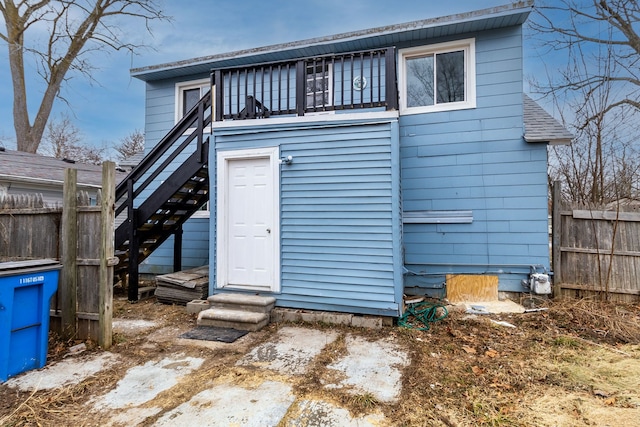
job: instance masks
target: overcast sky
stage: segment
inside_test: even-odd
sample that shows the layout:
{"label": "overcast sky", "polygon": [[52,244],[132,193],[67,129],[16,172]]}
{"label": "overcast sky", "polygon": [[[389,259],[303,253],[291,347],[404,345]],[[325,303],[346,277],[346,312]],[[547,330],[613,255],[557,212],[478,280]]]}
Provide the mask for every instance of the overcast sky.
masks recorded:
{"label": "overcast sky", "polygon": [[[156,22],[152,24],[153,36],[147,35],[141,25],[125,28],[127,38],[137,42],[142,41],[153,49],[142,50],[133,56],[124,52],[113,52],[108,55],[102,54],[93,58],[96,69],[93,74],[94,82],[89,82],[85,76],[75,75],[61,92],[69,104],[57,100],[51,118],[55,118],[66,111],[81,131],[86,142],[96,146],[111,146],[136,129],[144,129],[144,83],[130,77],[129,72],[131,68],[298,40],[476,10],[510,3],[509,0],[314,0],[163,0],[163,10],[174,19],[170,22]],[[0,42],[0,141],[9,148],[15,148],[12,112],[12,91],[10,82],[6,44]],[[525,65],[535,62],[525,40]],[[28,91],[41,91],[34,78],[28,80]],[[30,65],[32,78],[34,68]]]}

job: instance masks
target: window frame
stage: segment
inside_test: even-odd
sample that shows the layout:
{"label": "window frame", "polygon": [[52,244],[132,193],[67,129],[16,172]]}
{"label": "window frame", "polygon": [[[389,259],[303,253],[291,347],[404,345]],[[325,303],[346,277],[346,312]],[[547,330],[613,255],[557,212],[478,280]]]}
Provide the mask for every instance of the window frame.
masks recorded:
{"label": "window frame", "polygon": [[211,85],[211,80],[208,78],[201,79],[181,82],[175,84],[175,106],[174,123],[177,123],[183,116],[183,109],[184,105],[183,100],[183,95],[184,91],[198,88],[201,90],[200,98],[205,94],[201,91],[205,86],[210,90],[212,90]]}
{"label": "window frame", "polygon": [[[211,84],[211,80],[208,78],[194,80],[181,82],[175,84],[175,104],[174,125],[183,117],[184,97],[184,91],[198,88],[201,90],[200,99],[204,94],[202,89],[206,87],[214,93]],[[210,200],[203,207],[194,213],[191,218],[210,218]],[[197,128],[189,128],[183,135],[187,135],[193,132]],[[213,107],[213,101],[212,103],[212,109]]]}
{"label": "window frame", "polygon": [[[476,108],[476,69],[475,38],[470,38],[455,41],[414,47],[399,50],[398,72],[399,94],[399,104],[400,114],[417,114],[433,112]],[[407,107],[407,80],[406,76],[407,68],[407,59],[417,58],[434,55],[434,63],[436,62],[435,55],[454,52],[457,51],[464,51],[464,75],[465,97],[465,101],[438,103],[434,98],[434,104],[426,106]]]}

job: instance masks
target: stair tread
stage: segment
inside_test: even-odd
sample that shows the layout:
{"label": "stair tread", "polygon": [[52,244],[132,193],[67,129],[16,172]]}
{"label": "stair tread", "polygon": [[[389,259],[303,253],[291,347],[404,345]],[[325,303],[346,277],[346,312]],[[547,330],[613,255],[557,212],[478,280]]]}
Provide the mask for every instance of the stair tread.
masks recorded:
{"label": "stair tread", "polygon": [[[148,215],[147,220],[140,218],[143,222],[138,228],[143,234],[145,240],[138,243],[138,254],[130,257],[128,240],[118,244],[115,249],[120,261],[115,271],[122,271],[127,269],[130,262],[141,262],[163,242],[167,235],[173,233],[182,222],[199,210],[204,203],[209,200],[209,179],[208,167],[207,162],[195,164],[190,157],[180,168],[182,172],[180,178],[184,180],[180,186],[177,181],[171,181],[171,191],[167,191],[171,196],[161,201],[156,211]],[[121,226],[126,227],[126,222],[119,226],[116,234],[118,240],[124,235],[120,230]]]}
{"label": "stair tread", "polygon": [[200,312],[198,316],[198,322],[203,319],[222,320],[234,322],[251,323],[261,323],[269,318],[269,313],[263,313],[221,308],[210,308]]}
{"label": "stair tread", "polygon": [[275,303],[276,299],[270,296],[249,295],[241,294],[230,294],[220,293],[207,298],[210,304],[217,303],[248,305],[258,306],[263,307],[271,305]]}

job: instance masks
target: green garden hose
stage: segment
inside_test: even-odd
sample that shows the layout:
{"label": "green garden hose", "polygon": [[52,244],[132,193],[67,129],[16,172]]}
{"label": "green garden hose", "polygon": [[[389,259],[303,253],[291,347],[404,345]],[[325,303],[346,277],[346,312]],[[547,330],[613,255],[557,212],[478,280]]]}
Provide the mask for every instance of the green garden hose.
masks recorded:
{"label": "green garden hose", "polygon": [[[429,302],[422,302],[408,305],[404,313],[398,320],[398,325],[407,328],[421,330],[430,330],[430,324],[443,319],[447,317],[448,312],[445,306],[441,304]],[[437,312],[441,309],[440,314]]]}

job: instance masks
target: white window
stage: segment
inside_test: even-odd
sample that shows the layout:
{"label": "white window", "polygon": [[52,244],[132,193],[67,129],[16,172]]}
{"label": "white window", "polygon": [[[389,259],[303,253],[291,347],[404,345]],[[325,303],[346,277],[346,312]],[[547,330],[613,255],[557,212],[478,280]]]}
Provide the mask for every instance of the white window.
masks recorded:
{"label": "white window", "polygon": [[176,123],[192,108],[193,108],[204,95],[211,90],[210,81],[209,79],[202,79],[200,80],[192,81],[176,84],[176,95],[175,118]]}
{"label": "white window", "polygon": [[[211,90],[211,84],[209,79],[200,79],[202,80],[190,81],[176,84],[176,90],[175,97],[176,101],[175,110],[175,120],[176,124],[191,108],[193,108],[204,95]],[[192,215],[192,218],[208,218],[210,213],[209,208],[209,202],[208,202]],[[190,128],[184,133],[187,135],[196,130],[194,128]]]}
{"label": "white window", "polygon": [[475,108],[476,104],[475,95],[475,39],[467,39],[459,41],[400,50],[399,76],[400,98],[400,111],[404,114],[409,114],[470,108]]}
{"label": "white window", "polygon": [[192,218],[209,218],[210,216],[210,205],[209,207],[210,202],[208,201],[197,211],[192,215]]}
{"label": "white window", "polygon": [[333,95],[331,72],[331,64],[321,61],[313,61],[307,64],[306,73],[306,108],[311,111],[315,108],[322,110],[323,107],[332,105],[332,93]]}

